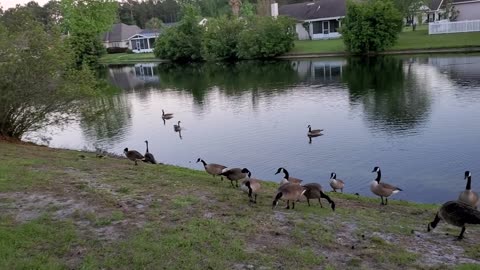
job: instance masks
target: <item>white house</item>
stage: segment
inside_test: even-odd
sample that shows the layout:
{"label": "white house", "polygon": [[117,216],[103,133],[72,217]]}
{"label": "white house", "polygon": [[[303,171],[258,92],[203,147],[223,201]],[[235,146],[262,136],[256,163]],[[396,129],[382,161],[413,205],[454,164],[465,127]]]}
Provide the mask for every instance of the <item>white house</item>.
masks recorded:
{"label": "white house", "polygon": [[452,4],[457,11],[458,11],[458,15],[456,19],[456,21],[474,20],[480,20],[480,0],[452,0]]}
{"label": "white house", "polygon": [[143,30],[135,25],[127,25],[122,23],[114,24],[109,32],[104,33],[103,38],[103,43],[106,48],[120,48],[129,49],[136,53],[152,52],[153,51],[155,39],[160,35],[160,31],[156,30],[151,30],[147,29]]}
{"label": "white house", "polygon": [[278,7],[278,14],[276,11],[277,4],[272,4],[272,15],[276,15],[276,14],[293,17],[297,21],[296,26],[296,31],[300,40],[315,39],[326,39],[339,38],[340,36],[339,29],[341,25],[341,20],[346,16],[346,0],[317,0],[319,1],[284,5]]}

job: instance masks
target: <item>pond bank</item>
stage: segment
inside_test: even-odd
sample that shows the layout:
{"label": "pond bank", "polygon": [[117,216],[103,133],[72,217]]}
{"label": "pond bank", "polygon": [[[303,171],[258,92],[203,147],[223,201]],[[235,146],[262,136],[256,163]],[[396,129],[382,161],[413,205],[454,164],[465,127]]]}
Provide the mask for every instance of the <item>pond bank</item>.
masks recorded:
{"label": "pond bank", "polygon": [[328,193],[337,205],[336,211],[313,204],[309,208],[304,201],[297,204],[295,210],[284,210],[281,204],[273,211],[270,206],[278,184],[265,181],[256,205],[249,205],[246,194],[230,187],[230,182],[212,178],[204,172],[167,165],[134,165],[130,161],[113,157],[97,158],[94,153],[56,149],[26,144],[17,144],[0,141],[0,205],[3,210],[0,215],[0,250],[0,268],[4,269],[45,267],[50,269],[69,268],[110,269],[131,268],[156,268],[160,265],[168,268],[205,269],[310,269],[314,268],[331,269],[401,269],[410,268],[473,269],[480,261],[479,256],[480,228],[471,226],[467,231],[465,241],[453,241],[460,229],[442,224],[434,231],[427,234],[426,225],[433,217],[438,206],[391,200],[391,206],[380,207],[378,199],[335,193]]}

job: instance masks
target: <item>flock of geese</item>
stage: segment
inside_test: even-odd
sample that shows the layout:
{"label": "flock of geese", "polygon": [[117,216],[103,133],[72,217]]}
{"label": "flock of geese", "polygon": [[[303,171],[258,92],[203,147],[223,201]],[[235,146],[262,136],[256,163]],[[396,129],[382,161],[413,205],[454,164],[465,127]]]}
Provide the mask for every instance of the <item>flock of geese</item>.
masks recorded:
{"label": "flock of geese", "polygon": [[[428,232],[435,228],[441,220],[454,226],[461,227],[461,232],[457,239],[463,239],[467,224],[480,224],[480,212],[477,208],[480,201],[478,194],[471,189],[471,185],[472,175],[470,171],[465,171],[464,178],[467,182],[465,190],[461,192],[457,200],[444,203],[436,214],[434,220],[428,224],[427,229]],[[327,200],[332,210],[335,211],[336,204],[324,191],[323,187],[319,184],[315,183],[302,184],[303,180],[291,176],[285,168],[279,167],[275,174],[283,173],[284,177],[281,180],[272,204],[272,209],[275,208],[280,200],[286,201],[286,209],[290,209],[290,201],[294,210],[295,202],[299,202],[302,196],[306,197],[308,205],[310,207],[310,199],[318,199],[320,205],[323,209],[322,198]],[[222,182],[225,176],[230,182],[232,187],[241,189],[248,194],[249,203],[256,203],[258,194],[261,189],[261,180],[251,177],[252,173],[246,168],[229,168],[223,165],[214,163],[208,163],[200,157],[196,162],[201,162],[206,172],[214,177],[219,176]],[[376,178],[371,182],[370,187],[371,192],[381,198],[381,205],[388,205],[388,197],[403,190],[393,185],[381,181],[382,174],[379,167],[374,167],[371,173],[376,173]],[[138,161],[154,164],[158,164],[153,155],[149,152],[148,141],[145,139],[146,151],[144,155],[135,150],[124,149],[124,155],[138,166]],[[339,190],[343,193],[345,182],[337,177],[336,172],[331,172],[329,184],[333,192]],[[309,124],[307,137],[317,137],[322,135],[322,129],[312,129]],[[173,114],[162,111],[162,118],[165,120],[173,118]],[[180,121],[173,127],[176,132],[181,132]]]}

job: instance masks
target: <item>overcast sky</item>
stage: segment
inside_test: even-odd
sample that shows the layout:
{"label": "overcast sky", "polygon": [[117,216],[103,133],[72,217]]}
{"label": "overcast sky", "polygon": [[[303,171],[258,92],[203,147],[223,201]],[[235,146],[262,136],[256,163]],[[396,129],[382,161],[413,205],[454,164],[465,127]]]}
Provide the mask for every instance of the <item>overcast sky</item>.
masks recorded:
{"label": "overcast sky", "polygon": [[[25,4],[31,1],[29,0],[0,0],[0,6],[2,6],[4,10],[9,8],[14,7],[18,4],[24,5]],[[39,5],[43,6],[44,4],[48,2],[48,0],[35,0],[35,2],[39,3]]]}

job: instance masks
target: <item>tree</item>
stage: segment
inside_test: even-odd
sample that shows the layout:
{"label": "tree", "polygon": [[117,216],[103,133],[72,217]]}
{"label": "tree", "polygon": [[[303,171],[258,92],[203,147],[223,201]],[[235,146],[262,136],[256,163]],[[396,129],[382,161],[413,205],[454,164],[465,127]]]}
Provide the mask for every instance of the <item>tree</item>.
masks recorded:
{"label": "tree", "polygon": [[60,0],[61,8],[63,16],[63,26],[65,31],[70,34],[69,40],[68,44],[71,46],[71,50],[75,53],[75,62],[77,67],[81,67],[85,63],[93,67],[97,67],[100,56],[105,53],[105,51],[99,40],[100,34],[107,31],[112,25],[116,19],[117,3],[113,0]]}
{"label": "tree", "polygon": [[414,21],[416,15],[420,12],[420,8],[425,4],[423,0],[394,0],[394,2],[395,6],[402,15],[406,20],[406,21],[412,25],[412,29],[415,30],[415,26]]}
{"label": "tree", "polygon": [[31,19],[25,18],[15,29],[7,28],[0,22],[0,57],[1,61],[0,68],[0,135],[20,139],[25,133],[37,130],[51,124],[60,124],[71,119],[73,114],[80,110],[82,102],[94,94],[95,80],[93,73],[88,69],[69,69],[73,57],[63,42],[59,31],[45,31],[43,25]]}
{"label": "tree", "polygon": [[237,48],[239,40],[239,33],[245,28],[245,21],[235,18],[229,18],[225,16],[219,18],[209,20],[202,41],[202,54],[205,59],[220,59],[233,60],[238,58],[237,52]]}
{"label": "tree", "polygon": [[198,9],[188,4],[184,9],[184,15],[178,26],[170,27],[156,40],[154,52],[157,58],[166,59],[183,62],[188,61],[197,61],[202,60],[201,52],[202,38],[204,29],[199,24],[200,19],[198,15],[199,14]]}
{"label": "tree", "polygon": [[155,18],[151,18],[146,24],[146,28],[149,29],[154,29],[158,30],[162,28],[163,27],[163,23],[160,19],[153,17]]}
{"label": "tree", "polygon": [[387,0],[372,0],[365,2],[357,2],[351,1],[347,3],[347,13],[343,23],[341,30],[344,42],[348,51],[354,53],[366,54],[366,53],[382,51],[394,45],[402,28],[402,17],[391,1]]}
{"label": "tree", "polygon": [[295,25],[294,21],[291,18],[280,16],[276,18],[259,16],[251,20],[240,34],[237,49],[237,53],[238,57],[243,59],[264,58],[271,58],[285,53],[291,50],[294,46],[294,42],[296,38]]}

